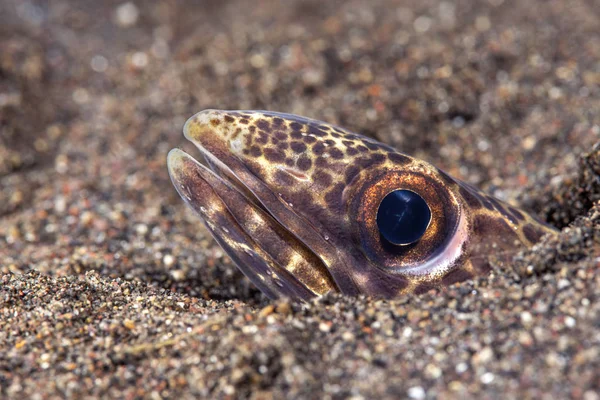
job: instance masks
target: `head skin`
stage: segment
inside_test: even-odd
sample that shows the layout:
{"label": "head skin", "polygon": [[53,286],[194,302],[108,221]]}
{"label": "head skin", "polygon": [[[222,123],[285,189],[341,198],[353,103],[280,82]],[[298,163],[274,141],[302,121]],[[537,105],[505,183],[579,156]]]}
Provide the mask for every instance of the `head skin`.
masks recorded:
{"label": "head skin", "polygon": [[[270,298],[289,297],[306,300],[331,291],[382,298],[391,298],[451,284],[489,272],[491,262],[535,243],[544,235],[555,233],[554,229],[527,214],[451,177],[432,165],[398,152],[390,147],[374,140],[326,123],[288,114],[262,111],[233,111],[205,110],[188,119],[184,128],[185,137],[198,147],[209,167],[204,166],[179,149],[172,150],[168,157],[169,172],[174,185],[181,196],[200,216],[217,241],[243,272]],[[386,195],[397,189],[411,190],[423,198],[431,211],[431,220],[424,235],[415,243],[401,247],[387,242],[379,234],[376,219],[379,204]]]}

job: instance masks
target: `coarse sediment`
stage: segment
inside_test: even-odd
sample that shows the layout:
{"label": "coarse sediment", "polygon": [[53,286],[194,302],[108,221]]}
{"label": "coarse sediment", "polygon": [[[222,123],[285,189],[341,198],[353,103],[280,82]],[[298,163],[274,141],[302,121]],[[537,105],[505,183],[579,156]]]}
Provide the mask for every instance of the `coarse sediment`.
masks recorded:
{"label": "coarse sediment", "polygon": [[[114,2],[74,1],[30,2],[7,0],[0,2],[0,397],[17,398],[109,397],[250,398],[572,398],[589,400],[600,399],[600,223],[598,149],[600,138],[600,14],[590,1],[345,1],[261,1],[252,6],[242,0],[194,2]],[[560,234],[514,256],[513,262],[494,266],[491,275],[420,295],[385,301],[330,295],[307,304],[267,301],[238,271],[176,194],[166,171],[166,152],[176,146],[195,154],[180,134],[185,119],[204,108],[263,109],[295,113],[327,121],[377,138],[514,204],[523,205],[563,230]]]}

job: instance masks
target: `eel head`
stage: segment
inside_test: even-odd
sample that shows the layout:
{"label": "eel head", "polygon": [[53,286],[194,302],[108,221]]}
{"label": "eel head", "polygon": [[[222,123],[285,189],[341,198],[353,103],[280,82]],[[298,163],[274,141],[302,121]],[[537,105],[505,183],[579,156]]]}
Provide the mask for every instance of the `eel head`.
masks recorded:
{"label": "eel head", "polygon": [[388,298],[450,284],[489,272],[491,261],[537,242],[541,236],[555,230],[531,216],[449,176],[427,162],[413,158],[377,141],[326,123],[293,115],[261,111],[233,111],[205,110],[188,119],[184,128],[185,137],[196,145],[204,157],[207,167],[179,149],[172,150],[168,157],[168,168],[174,186],[189,206],[199,214],[209,231],[246,276],[271,299],[283,296],[306,300],[333,290],[352,295],[364,294],[373,297]]}

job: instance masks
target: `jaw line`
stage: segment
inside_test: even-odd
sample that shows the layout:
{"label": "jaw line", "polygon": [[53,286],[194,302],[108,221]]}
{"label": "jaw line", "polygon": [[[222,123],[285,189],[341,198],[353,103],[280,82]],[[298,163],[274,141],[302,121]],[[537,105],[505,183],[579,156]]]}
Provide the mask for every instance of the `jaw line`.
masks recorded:
{"label": "jaw line", "polygon": [[[335,269],[331,268],[332,264],[340,265],[347,264],[347,260],[331,242],[323,238],[310,222],[296,212],[261,179],[248,169],[245,163],[238,158],[229,148],[224,149],[219,147],[227,145],[222,141],[212,150],[189,134],[189,125],[195,120],[192,116],[184,126],[184,136],[194,144],[216,174],[231,184],[257,206],[267,213],[285,230],[320,260],[327,270],[336,286],[335,290],[340,291],[344,286],[344,293],[351,295],[359,295],[358,285],[350,274],[335,274]],[[210,128],[211,135],[217,135]]]}
{"label": "jaw line", "polygon": [[188,154],[178,149],[172,149],[168,155],[169,174],[177,191],[184,200],[200,217],[216,241],[245,275],[269,297],[273,299],[283,296],[305,300],[332,290],[338,290],[325,265],[319,262],[318,256],[287,230],[269,213],[258,207],[229,181],[204,166]]}

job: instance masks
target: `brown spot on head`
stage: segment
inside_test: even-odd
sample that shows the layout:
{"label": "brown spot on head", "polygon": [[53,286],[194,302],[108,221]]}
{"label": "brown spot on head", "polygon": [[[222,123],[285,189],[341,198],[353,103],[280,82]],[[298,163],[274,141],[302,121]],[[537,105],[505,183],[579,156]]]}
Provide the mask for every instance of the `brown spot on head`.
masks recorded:
{"label": "brown spot on head", "polygon": [[273,125],[278,127],[283,126],[284,122],[284,120],[282,118],[276,117],[271,121],[273,121]]}
{"label": "brown spot on head", "polygon": [[264,130],[266,131],[270,129],[270,125],[268,121],[263,119],[259,119],[256,124],[259,129]]}
{"label": "brown spot on head", "polygon": [[319,137],[323,137],[326,136],[326,132],[323,131],[317,127],[313,125],[311,125],[310,127],[309,125],[308,133]]}
{"label": "brown spot on head", "polygon": [[541,237],[543,236],[543,232],[542,232],[534,227],[533,225],[528,223],[523,228],[523,234],[525,235],[526,239],[532,243],[534,243],[538,242]]}
{"label": "brown spot on head", "polygon": [[325,149],[325,145],[321,142],[318,142],[313,145],[312,150],[315,155],[321,155],[324,153]]}
{"label": "brown spot on head", "polygon": [[338,160],[343,158],[344,156],[343,152],[337,148],[331,148],[330,152],[329,153],[331,157]]}
{"label": "brown spot on head", "polygon": [[234,117],[233,117],[229,115],[226,115],[225,114],[224,119],[226,122],[231,123],[235,121]]}
{"label": "brown spot on head", "polygon": [[290,128],[294,131],[301,131],[302,129],[302,124],[301,124],[297,122],[293,122],[290,124]]}
{"label": "brown spot on head", "polygon": [[328,173],[319,170],[315,172],[313,176],[313,180],[314,182],[322,187],[328,187],[332,182],[332,178]]}
{"label": "brown spot on head", "polygon": [[388,153],[388,159],[393,162],[400,165],[406,165],[410,163],[410,158],[401,154],[390,152],[392,153]]}
{"label": "brown spot on head", "polygon": [[249,119],[245,118],[241,118],[243,119],[240,119],[240,123],[245,124],[245,125],[249,124]]}
{"label": "brown spot on head", "polygon": [[486,209],[493,211],[494,209],[494,207],[492,203],[484,196],[479,196],[479,198],[482,203]]}
{"label": "brown spot on head", "polygon": [[362,145],[358,145],[357,148],[360,152],[364,153],[369,151],[369,150],[366,146]]}
{"label": "brown spot on head", "polygon": [[312,163],[311,159],[304,155],[297,160],[297,165],[300,170],[305,171],[309,170],[311,168],[312,164]]}
{"label": "brown spot on head", "polygon": [[264,155],[265,157],[268,161],[281,163],[285,160],[285,156],[284,152],[278,149],[270,148],[266,148],[264,151]]}
{"label": "brown spot on head", "polygon": [[381,147],[378,144],[369,142],[365,142],[365,146],[369,149],[374,151],[379,149]]}
{"label": "brown spot on head", "polygon": [[350,156],[354,156],[360,152],[358,150],[354,148],[348,147],[346,150],[346,154]]}
{"label": "brown spot on head", "polygon": [[264,145],[268,143],[268,140],[269,138],[266,132],[262,131],[259,131],[259,134],[257,138],[255,139],[257,143]]}
{"label": "brown spot on head", "polygon": [[377,163],[374,159],[373,157],[364,157],[356,160],[356,164],[362,168],[365,169],[373,165],[376,165]]}
{"label": "brown spot on head", "polygon": [[303,141],[307,144],[311,144],[316,142],[317,140],[314,136],[310,136],[306,135],[308,136],[300,136],[303,137]]}
{"label": "brown spot on head", "polygon": [[259,157],[262,155],[262,151],[260,147],[255,145],[250,148],[250,155],[253,157]]}
{"label": "brown spot on head", "polygon": [[290,147],[295,153],[300,154],[306,151],[307,150],[307,146],[303,143],[301,142],[297,142],[293,141],[295,142],[291,142]]}
{"label": "brown spot on head", "polygon": [[371,156],[371,161],[372,159],[373,164],[380,164],[384,162],[386,160],[386,156],[380,153],[376,153]]}
{"label": "brown spot on head", "polygon": [[509,210],[515,218],[519,220],[519,221],[523,221],[525,218],[523,214],[517,209],[509,206]]}
{"label": "brown spot on head", "polygon": [[317,156],[315,163],[317,167],[325,169],[329,168],[330,166],[328,159],[320,156],[318,158]]}
{"label": "brown spot on head", "polygon": [[218,119],[211,119],[210,122],[213,127],[216,127],[220,125],[221,121]]}
{"label": "brown spot on head", "polygon": [[500,204],[498,200],[491,196],[487,196],[487,200],[493,205],[495,209],[503,214],[507,213],[506,212],[504,209],[504,207]]}
{"label": "brown spot on head", "polygon": [[285,132],[281,131],[276,131],[274,135],[278,140],[282,140],[282,141],[287,139],[288,137],[288,136]]}

